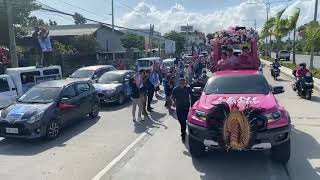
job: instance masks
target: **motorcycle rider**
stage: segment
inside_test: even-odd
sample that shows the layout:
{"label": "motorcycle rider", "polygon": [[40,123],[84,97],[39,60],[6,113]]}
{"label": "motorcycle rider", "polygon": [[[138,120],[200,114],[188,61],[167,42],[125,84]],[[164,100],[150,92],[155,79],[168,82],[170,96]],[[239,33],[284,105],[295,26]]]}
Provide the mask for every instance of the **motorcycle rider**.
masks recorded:
{"label": "motorcycle rider", "polygon": [[300,63],[298,68],[295,71],[296,82],[295,87],[296,87],[295,90],[298,87],[300,87],[302,77],[304,77],[307,73],[311,73],[310,72],[306,67],[306,63]]}
{"label": "motorcycle rider", "polygon": [[279,67],[281,67],[279,60],[280,59],[275,58],[273,62],[272,63],[271,75],[273,76],[274,70],[278,69],[279,71]]}

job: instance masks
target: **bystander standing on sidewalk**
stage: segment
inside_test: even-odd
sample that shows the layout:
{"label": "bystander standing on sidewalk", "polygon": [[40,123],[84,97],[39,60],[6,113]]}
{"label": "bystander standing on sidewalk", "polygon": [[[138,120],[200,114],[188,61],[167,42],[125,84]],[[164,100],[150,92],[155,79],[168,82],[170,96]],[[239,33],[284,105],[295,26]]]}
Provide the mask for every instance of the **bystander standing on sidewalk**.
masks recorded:
{"label": "bystander standing on sidewalk", "polygon": [[166,99],[165,106],[168,110],[170,114],[172,110],[172,108],[171,110],[172,104],[172,93],[175,85],[174,78],[175,78],[172,74],[168,74],[165,79],[163,84],[164,84],[165,97]]}
{"label": "bystander standing on sidewalk", "polygon": [[183,142],[185,142],[186,130],[186,123],[189,110],[190,106],[191,92],[191,88],[186,86],[186,82],[184,78],[180,78],[179,81],[179,86],[175,87],[173,91],[173,100],[176,107],[176,111],[178,120],[180,124],[181,130],[181,137]]}
{"label": "bystander standing on sidewalk", "polygon": [[[140,90],[139,88],[140,82],[136,81],[135,78],[131,78],[129,82],[130,88],[131,86],[131,91],[132,109],[132,115],[134,123],[135,121],[139,122],[145,120],[141,118],[142,110],[142,104],[140,100]],[[138,117],[136,120],[136,115],[135,117],[136,111],[138,105]]]}
{"label": "bystander standing on sidewalk", "polygon": [[146,85],[148,78],[145,70],[140,70],[139,73],[140,84],[139,89],[140,87],[140,99],[142,106],[142,112],[144,116],[147,116],[148,114],[146,110],[147,93],[147,87]]}

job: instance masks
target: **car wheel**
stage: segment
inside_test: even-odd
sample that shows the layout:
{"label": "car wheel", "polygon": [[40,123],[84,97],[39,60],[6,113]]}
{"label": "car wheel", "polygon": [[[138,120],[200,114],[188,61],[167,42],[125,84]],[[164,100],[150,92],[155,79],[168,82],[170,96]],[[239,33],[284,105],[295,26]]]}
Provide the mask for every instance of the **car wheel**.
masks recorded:
{"label": "car wheel", "polygon": [[46,138],[50,140],[53,139],[57,138],[59,136],[60,132],[60,123],[56,120],[52,120],[48,123],[47,127]]}
{"label": "car wheel", "polygon": [[94,118],[98,117],[100,108],[99,103],[94,103],[91,108],[91,112],[89,113],[89,117],[94,119]]}
{"label": "car wheel", "polygon": [[272,159],[275,161],[281,162],[283,163],[287,163],[289,161],[291,152],[290,141],[289,139],[287,142],[286,140],[286,142],[274,147],[272,147],[271,152]]}
{"label": "car wheel", "polygon": [[195,139],[189,136],[188,137],[189,147],[189,151],[192,157],[199,158],[203,157],[205,154],[205,146],[202,142],[198,141]]}
{"label": "car wheel", "polygon": [[120,96],[119,94],[118,105],[122,105],[125,101],[125,97],[121,92]]}

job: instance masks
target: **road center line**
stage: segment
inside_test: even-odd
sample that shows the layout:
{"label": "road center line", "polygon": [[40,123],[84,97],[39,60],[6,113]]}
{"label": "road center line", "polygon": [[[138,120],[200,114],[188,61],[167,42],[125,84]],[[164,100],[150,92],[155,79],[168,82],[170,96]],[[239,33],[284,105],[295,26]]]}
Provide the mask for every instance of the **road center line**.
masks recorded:
{"label": "road center line", "polygon": [[147,135],[147,133],[143,132],[145,133],[143,133],[136,139],[125,149],[115,158],[106,166],[91,180],[100,180],[107,172],[123,158],[135,145]]}

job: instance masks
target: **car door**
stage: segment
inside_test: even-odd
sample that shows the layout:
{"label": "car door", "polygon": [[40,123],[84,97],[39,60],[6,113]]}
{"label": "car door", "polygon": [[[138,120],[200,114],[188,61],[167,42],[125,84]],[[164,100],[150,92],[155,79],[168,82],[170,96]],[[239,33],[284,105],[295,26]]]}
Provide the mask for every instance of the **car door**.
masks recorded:
{"label": "car door", "polygon": [[91,109],[92,103],[93,95],[90,90],[90,85],[87,83],[77,83],[76,85],[76,89],[78,96],[78,98],[80,106],[80,113],[81,115],[85,115],[89,113]]}
{"label": "car door", "polygon": [[[74,83],[65,88],[64,89],[61,96],[60,106],[61,106],[61,103],[64,103],[68,105],[70,107],[66,108],[62,108],[60,107],[60,116],[61,122],[65,125],[69,123],[74,119],[77,118],[80,111],[80,105],[78,101],[78,99],[77,94]],[[66,99],[62,101],[62,99]]]}
{"label": "car door", "polygon": [[16,101],[17,95],[16,89],[10,77],[6,76],[2,77],[0,75],[0,109],[4,108],[4,107],[8,106]]}

